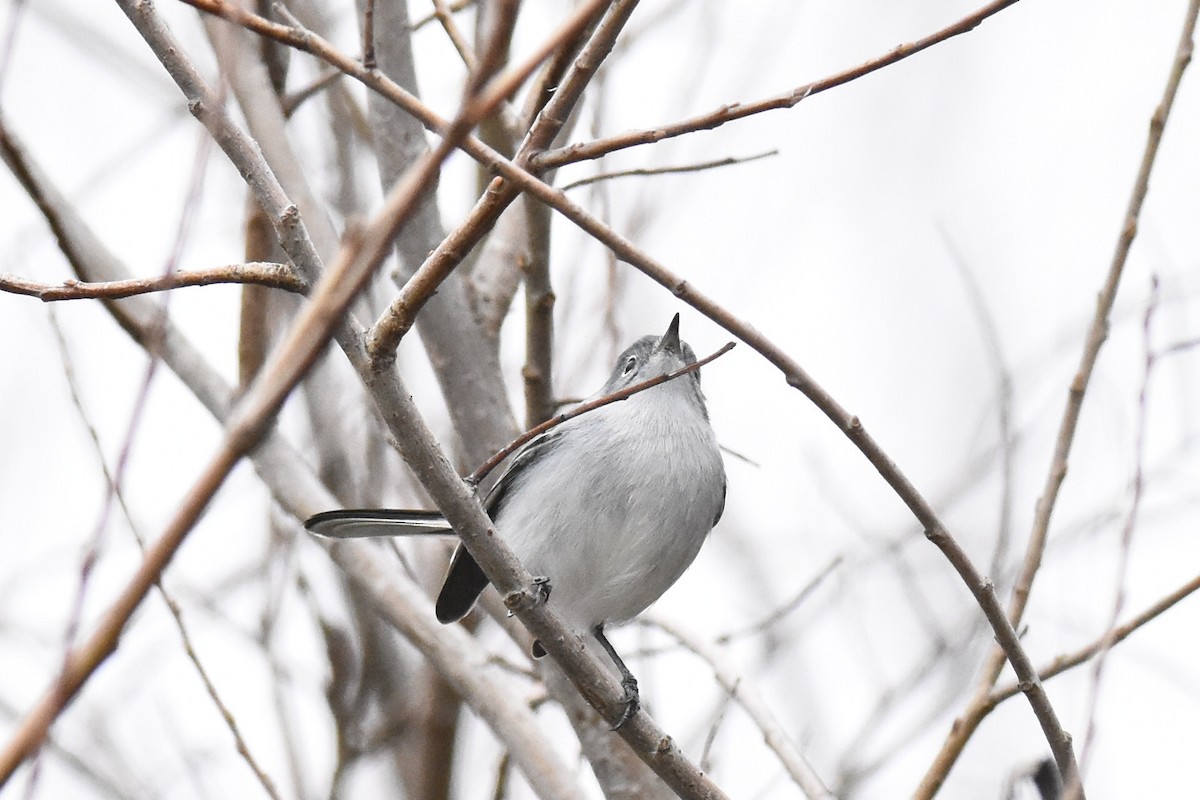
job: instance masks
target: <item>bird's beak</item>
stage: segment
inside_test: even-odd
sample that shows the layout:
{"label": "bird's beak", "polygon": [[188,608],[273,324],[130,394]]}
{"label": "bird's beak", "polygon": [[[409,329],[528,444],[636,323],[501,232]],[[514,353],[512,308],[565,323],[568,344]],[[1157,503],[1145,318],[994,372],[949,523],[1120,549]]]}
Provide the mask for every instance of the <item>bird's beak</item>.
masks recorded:
{"label": "bird's beak", "polygon": [[679,337],[679,329],[680,317],[678,312],[673,318],[667,330],[659,340],[655,347],[655,351],[660,351],[665,350],[677,356],[681,354],[681,345]]}

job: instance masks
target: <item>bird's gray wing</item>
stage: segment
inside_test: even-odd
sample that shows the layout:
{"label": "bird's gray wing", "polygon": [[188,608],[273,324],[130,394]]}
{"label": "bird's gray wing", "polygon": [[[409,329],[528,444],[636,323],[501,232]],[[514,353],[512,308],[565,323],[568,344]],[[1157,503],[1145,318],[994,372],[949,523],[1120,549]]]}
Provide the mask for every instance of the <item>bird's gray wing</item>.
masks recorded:
{"label": "bird's gray wing", "polygon": [[441,514],[435,511],[392,509],[345,509],[319,513],[305,521],[304,525],[310,531],[321,536],[332,538],[355,538],[444,534],[453,533],[452,529]]}
{"label": "bird's gray wing", "polygon": [[[436,604],[437,619],[444,623],[456,621],[467,615],[488,583],[487,577],[467,550],[460,544],[456,549]],[[493,521],[497,519],[506,500],[520,483],[527,470],[555,449],[559,445],[562,429],[560,425],[533,439],[517,452],[503,474],[489,492],[483,504]]]}

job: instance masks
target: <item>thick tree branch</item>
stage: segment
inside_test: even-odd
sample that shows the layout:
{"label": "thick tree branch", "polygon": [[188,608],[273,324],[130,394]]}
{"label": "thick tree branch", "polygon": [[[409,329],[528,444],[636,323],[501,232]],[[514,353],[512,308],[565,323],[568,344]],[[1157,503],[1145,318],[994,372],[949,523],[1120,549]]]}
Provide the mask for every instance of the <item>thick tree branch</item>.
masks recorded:
{"label": "thick tree branch", "polygon": [[233,411],[221,445],[183,500],[162,536],[148,548],[141,566],[103,618],[93,633],[68,655],[62,672],[23,721],[0,756],[0,787],[8,780],[19,764],[38,749],[52,724],[99,666],[115,651],[125,625],[160,576],[234,466],[259,442],[288,395],[320,353],[351,302],[366,284],[384,254],[387,241],[434,177],[448,149],[444,147],[419,167],[395,195],[375,226],[359,243],[351,243],[313,291],[311,303],[301,312],[289,336]]}
{"label": "thick tree branch", "polygon": [[[348,577],[369,596],[380,613],[421,651],[501,740],[541,798],[581,798],[572,770],[555,757],[536,720],[513,687],[506,685],[504,671],[486,669],[491,657],[463,630],[441,626],[436,620],[431,603],[418,587],[381,559],[377,551],[361,542],[324,543],[331,556]],[[110,312],[137,343],[155,347],[155,352],[219,422],[230,423],[234,392],[169,320],[162,322],[149,298],[137,298],[107,305]],[[127,272],[41,173],[7,131],[0,127],[6,160],[12,159],[30,194],[61,236],[60,246],[79,275],[98,281],[125,281]],[[276,501],[296,519],[303,519],[338,502],[305,465],[305,459],[272,427],[249,456]]]}
{"label": "thick tree branch", "polygon": [[[289,335],[233,409],[222,444],[183,501],[162,537],[149,548],[140,567],[91,636],[69,654],[59,677],[23,722],[0,756],[0,786],[5,783],[22,761],[38,749],[52,724],[95,670],[114,652],[126,623],[153,586],[234,466],[260,442],[285,399],[304,376],[342,322],[346,312],[386,255],[396,232],[416,209],[420,200],[436,179],[442,162],[455,145],[492,108],[468,96],[448,135],[431,154],[414,165],[396,186],[369,227],[342,248],[336,262],[318,282],[308,305],[302,309]],[[154,12],[143,5],[137,10],[145,24]],[[11,147],[6,148],[6,161],[16,155]]]}

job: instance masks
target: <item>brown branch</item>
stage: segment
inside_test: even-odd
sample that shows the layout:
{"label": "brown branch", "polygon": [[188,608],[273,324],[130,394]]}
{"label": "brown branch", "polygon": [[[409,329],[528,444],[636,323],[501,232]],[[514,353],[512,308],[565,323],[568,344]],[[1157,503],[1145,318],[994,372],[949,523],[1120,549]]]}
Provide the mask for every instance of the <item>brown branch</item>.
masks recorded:
{"label": "brown branch", "polygon": [[[435,9],[427,19],[435,19],[439,22],[451,43],[469,72],[475,72],[477,65],[477,61],[474,51],[457,25],[453,17],[453,10],[442,0],[432,0]],[[414,30],[422,24],[418,23],[413,26]]]}
{"label": "brown branch", "polygon": [[[1032,709],[1063,773],[1073,773],[1076,768],[1069,735],[1063,731],[1030,660],[996,596],[992,583],[984,579],[928,503],[855,417],[849,413],[780,348],[747,323],[740,320],[559,192],[475,139],[466,138],[462,149],[501,174],[505,181],[555,209],[626,261],[754,349],[783,373],[788,384],[808,397],[858,448],[921,523],[928,537],[946,556],[980,606],[1021,681]],[[279,38],[324,59],[417,116],[435,131],[445,130],[440,118],[413,96],[379,74],[369,72],[312,33],[275,25],[268,20],[234,9],[219,0],[183,0],[192,5],[224,15],[264,35]],[[461,259],[516,191],[500,184],[480,203],[457,233],[452,234],[406,286],[417,298],[427,295]],[[376,325],[368,350],[374,360],[385,359],[410,326],[419,306],[405,290],[382,321]],[[395,388],[389,393],[398,403],[405,399]],[[439,256],[454,263],[437,265]]]}
{"label": "brown branch", "polygon": [[[1037,503],[1032,530],[1021,569],[1012,592],[1008,613],[1009,623],[1015,627],[1021,623],[1032,586],[1043,557],[1052,514],[1064,480],[1085,394],[1108,331],[1109,319],[1129,252],[1136,234],[1141,210],[1148,192],[1150,175],[1157,156],[1159,145],[1184,72],[1192,57],[1194,33],[1200,8],[1200,0],[1191,0],[1186,13],[1175,58],[1159,104],[1152,116],[1140,166],[1131,193],[1113,257],[1096,302],[1096,309],[1085,342],[1079,365],[1070,385],[1050,467],[1042,493]],[[937,792],[969,739],[990,710],[988,700],[1004,665],[1004,653],[995,648],[985,665],[975,693],[964,712],[956,721],[916,792],[916,798],[930,798]],[[1072,780],[1064,774],[1064,786]]]}
{"label": "brown branch", "polygon": [[[1118,644],[1184,599],[1200,590],[1200,574],[1123,624],[1113,628],[1091,643],[1071,653],[1060,655],[1038,670],[1042,680],[1048,680],[1085,663],[1106,649]],[[987,699],[989,711],[1022,691],[1017,683],[1013,682],[991,692]]]}
{"label": "brown branch", "polygon": [[645,176],[698,172],[728,166],[742,164],[778,155],[777,148],[760,153],[743,157],[730,157],[693,164],[669,167],[643,168],[601,173],[574,181],[559,187],[559,190],[564,192],[601,181],[624,177]]}
{"label": "brown branch", "polygon": [[[418,20],[412,23],[409,27],[410,31],[415,31],[435,21],[440,21],[436,10]],[[447,6],[446,10],[451,13],[456,13],[465,9],[475,4],[475,0],[457,0]]]}
{"label": "brown branch", "polygon": [[234,410],[221,445],[181,503],[163,535],[148,549],[141,565],[90,637],[70,653],[62,672],[24,720],[0,756],[0,787],[5,783],[22,761],[38,750],[51,725],[97,668],[114,652],[125,625],[156,582],[233,467],[259,442],[286,397],[307,371],[334,332],[346,308],[355,299],[385,255],[392,235],[411,211],[431,181],[448,149],[443,146],[412,170],[410,179],[399,185],[361,243],[349,243],[342,249],[339,259],[314,290],[311,303],[300,313],[291,333],[248,392]]}
{"label": "brown branch", "polygon": [[522,370],[525,405],[525,424],[532,427],[552,417],[556,408],[553,386],[554,309],[557,299],[552,286],[550,272],[550,241],[552,225],[552,211],[544,204],[522,201],[512,211],[523,212],[529,247],[526,256],[520,263],[524,288],[526,325],[525,348],[525,364]]}
{"label": "brown branch", "polygon": [[[558,88],[536,118],[513,162],[508,161],[480,142],[475,149],[488,155],[488,165],[508,164],[510,169],[500,171],[506,176],[519,171],[541,185],[538,180],[524,171],[524,165],[549,144],[560,130],[602,61],[611,51],[617,37],[637,4],[637,0],[616,0]],[[409,282],[415,284],[420,281],[441,281],[443,276],[453,270],[494,224],[502,212],[519,195],[519,184],[501,181],[493,183],[472,209],[463,223],[434,250]],[[403,336],[412,326],[420,306],[412,304],[403,291],[372,328],[369,345],[372,358],[378,361],[390,359]],[[553,38],[566,44],[590,22],[603,4],[594,2],[581,5]],[[386,95],[409,110],[409,98],[402,98],[393,91]]]}
{"label": "brown branch", "polygon": [[309,285],[287,265],[262,262],[252,262],[198,270],[170,273],[155,277],[103,282],[83,282],[76,280],[66,280],[58,285],[40,283],[9,274],[0,275],[0,291],[36,297],[44,302],[83,299],[116,299],[154,292],[168,291],[180,288],[218,284],[254,284],[299,293],[306,293]]}
{"label": "brown branch", "polygon": [[[494,673],[478,668],[489,659],[463,628],[439,626],[424,591],[380,558],[373,549],[351,542],[339,542],[326,548],[331,558],[395,629],[416,645],[473,710],[497,734],[540,796],[569,799],[583,796],[570,769],[555,756],[526,703]],[[107,309],[136,343],[156,345],[163,360],[222,425],[230,420],[233,392],[190,341],[168,321],[160,321],[156,304],[142,296],[119,303],[106,303]],[[125,279],[129,271],[112,255],[26,154],[24,149],[0,124],[0,150],[21,177],[24,187],[61,238],[59,243],[79,275],[111,280]],[[321,509],[332,507],[337,502],[286,439],[273,427],[249,456],[277,502],[299,521]],[[151,30],[147,40],[160,57],[183,58],[177,41]],[[254,169],[238,159],[262,159],[257,151],[232,149],[229,155],[246,172]],[[361,331],[355,327],[353,341],[359,342]]]}
{"label": "brown branch", "polygon": [[615,402],[623,401],[636,394],[687,374],[697,371],[702,367],[733,349],[736,343],[730,342],[703,359],[669,373],[652,378],[581,404],[526,431],[496,453],[464,480],[475,487],[499,464],[527,442],[569,420]]}
{"label": "brown branch", "polygon": [[346,309],[362,291],[390,249],[391,239],[418,205],[456,141],[466,135],[475,120],[471,115],[487,113],[488,108],[468,98],[448,135],[436,149],[415,164],[397,184],[360,240],[345,242],[337,260],[315,288],[310,303],[301,311],[289,335],[234,410],[221,445],[181,504],[163,535],[147,552],[142,564],[88,640],[71,652],[60,676],[22,723],[0,757],[0,787],[8,780],[19,764],[37,750],[54,721],[103,661],[114,651],[127,622],[157,580],[232,469],[261,440],[280,407],[338,329]]}
{"label": "brown branch", "polygon": [[710,130],[732,121],[773,110],[789,109],[811,96],[842,85],[889,66],[949,39],[972,30],[988,18],[1014,4],[1018,0],[996,0],[951,25],[913,42],[900,45],[883,55],[823,79],[802,85],[782,94],[749,103],[734,103],[722,106],[708,113],[669,125],[647,130],[628,132],[586,143],[578,143],[541,154],[531,165],[535,172],[576,162],[594,159],[615,151],[703,130]]}
{"label": "brown branch", "polygon": [[280,105],[285,117],[290,118],[303,103],[331,86],[344,75],[336,70],[330,70],[312,80],[309,84],[291,92],[286,93],[280,97]]}

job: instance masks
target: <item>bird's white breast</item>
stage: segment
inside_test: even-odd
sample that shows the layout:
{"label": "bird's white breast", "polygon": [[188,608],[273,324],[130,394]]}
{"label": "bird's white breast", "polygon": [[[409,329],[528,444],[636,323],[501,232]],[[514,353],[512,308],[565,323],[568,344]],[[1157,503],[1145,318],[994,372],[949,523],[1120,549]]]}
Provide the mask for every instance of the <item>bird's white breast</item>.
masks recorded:
{"label": "bird's white breast", "polygon": [[530,572],[550,579],[552,604],[576,630],[586,631],[606,622],[624,622],[644,610],[674,583],[694,559],[714,523],[724,497],[724,468],[714,434],[698,403],[666,402],[671,391],[693,391],[680,380],[678,388],[667,384],[565,423],[564,444],[549,452],[523,476],[521,490],[505,503],[496,521],[498,529]]}

